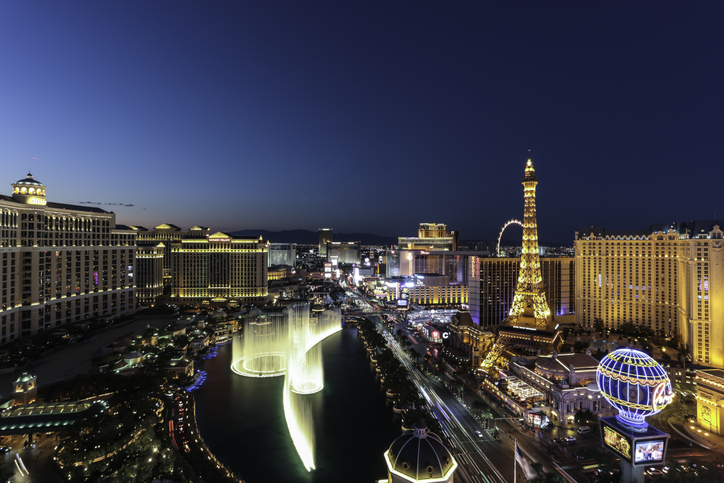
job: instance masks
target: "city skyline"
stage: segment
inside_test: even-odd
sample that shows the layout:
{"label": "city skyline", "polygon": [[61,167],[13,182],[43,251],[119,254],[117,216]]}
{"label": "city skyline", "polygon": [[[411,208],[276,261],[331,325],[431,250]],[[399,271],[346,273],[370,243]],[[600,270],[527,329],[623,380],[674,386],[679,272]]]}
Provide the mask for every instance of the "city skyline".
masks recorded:
{"label": "city skyline", "polygon": [[[579,226],[601,225],[611,229],[646,229],[652,223],[717,218],[717,180],[722,173],[714,143],[722,126],[721,66],[715,55],[724,45],[720,32],[723,7],[713,2],[683,6],[669,1],[645,6],[614,2],[605,5],[475,4],[351,4],[239,3],[219,5],[75,2],[71,5],[39,2],[6,4],[0,17],[0,49],[5,65],[0,120],[0,158],[5,169],[0,194],[10,195],[10,184],[31,172],[48,187],[47,200],[98,207],[117,213],[118,223],[151,227],[167,222],[186,228],[200,223],[216,231],[334,228],[335,232],[366,232],[386,236],[414,236],[421,221],[445,223],[463,239],[493,240],[506,220],[523,217],[519,171],[530,154],[537,167],[539,239],[571,243]],[[694,192],[681,197],[682,187]]]}

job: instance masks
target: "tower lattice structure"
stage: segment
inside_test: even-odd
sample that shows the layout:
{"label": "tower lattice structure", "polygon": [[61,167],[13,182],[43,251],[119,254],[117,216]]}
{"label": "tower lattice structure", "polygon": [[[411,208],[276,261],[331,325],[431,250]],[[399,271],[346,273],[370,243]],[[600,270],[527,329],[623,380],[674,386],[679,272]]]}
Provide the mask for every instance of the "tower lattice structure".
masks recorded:
{"label": "tower lattice structure", "polygon": [[546,298],[541,274],[538,241],[535,192],[538,183],[532,161],[528,158],[522,182],[524,189],[524,213],[522,251],[517,285],[512,305],[507,318],[498,329],[499,337],[482,362],[480,368],[486,372],[490,371],[508,347],[520,344],[530,348],[538,347],[547,351],[555,347],[558,336]]}
{"label": "tower lattice structure", "polygon": [[552,320],[550,309],[546,300],[540,266],[536,209],[536,187],[538,182],[533,165],[532,160],[528,159],[522,181],[524,189],[524,211],[522,249],[518,280],[513,302],[506,322],[510,325],[523,325],[530,326],[533,318],[535,328],[546,329]]}

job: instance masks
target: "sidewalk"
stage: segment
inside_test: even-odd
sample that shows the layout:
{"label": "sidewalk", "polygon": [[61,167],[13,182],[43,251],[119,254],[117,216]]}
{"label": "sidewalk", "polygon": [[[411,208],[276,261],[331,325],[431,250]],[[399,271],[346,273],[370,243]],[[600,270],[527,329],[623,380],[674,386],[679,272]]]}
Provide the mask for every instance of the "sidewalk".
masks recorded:
{"label": "sidewalk", "polygon": [[667,421],[671,429],[677,433],[681,437],[693,444],[697,445],[705,449],[724,448],[724,436],[720,436],[710,432],[709,428],[704,427],[697,422],[692,423],[684,420],[683,416],[677,415],[669,418]]}

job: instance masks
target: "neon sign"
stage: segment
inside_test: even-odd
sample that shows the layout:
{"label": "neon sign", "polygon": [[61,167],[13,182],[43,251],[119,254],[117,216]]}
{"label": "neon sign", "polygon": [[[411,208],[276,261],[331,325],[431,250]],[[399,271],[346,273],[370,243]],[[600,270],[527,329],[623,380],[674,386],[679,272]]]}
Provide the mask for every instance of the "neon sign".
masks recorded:
{"label": "neon sign", "polygon": [[27,201],[28,204],[45,205],[46,205],[47,202],[44,199],[35,197],[29,197]]}

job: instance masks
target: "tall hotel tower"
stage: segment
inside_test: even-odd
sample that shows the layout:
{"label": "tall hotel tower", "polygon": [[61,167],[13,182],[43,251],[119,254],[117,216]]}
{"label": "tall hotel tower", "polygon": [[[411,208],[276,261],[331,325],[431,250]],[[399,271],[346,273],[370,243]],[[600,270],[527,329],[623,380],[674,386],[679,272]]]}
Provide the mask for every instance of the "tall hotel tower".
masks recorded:
{"label": "tall hotel tower", "polygon": [[0,300],[0,345],[21,337],[32,336],[49,329],[95,317],[122,315],[136,310],[134,275],[136,235],[130,228],[116,224],[115,214],[96,208],[50,202],[46,201],[46,187],[28,173],[27,177],[12,184],[12,196],[0,196],[0,257],[2,264],[2,290]]}
{"label": "tall hotel tower", "polygon": [[677,334],[683,343],[688,345],[693,361],[724,369],[724,242],[722,229],[724,220],[710,220],[658,225],[652,225],[648,230],[626,231],[613,231],[598,227],[581,228],[575,237],[576,289],[576,320],[583,326],[594,327],[598,321],[605,327],[617,328],[626,323],[646,327],[659,334],[670,336]]}

